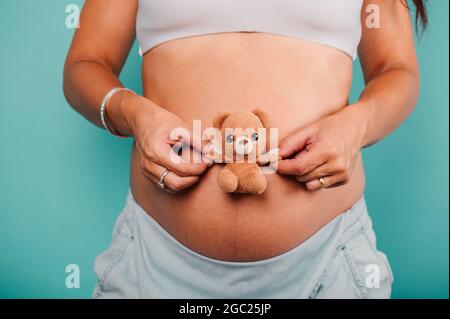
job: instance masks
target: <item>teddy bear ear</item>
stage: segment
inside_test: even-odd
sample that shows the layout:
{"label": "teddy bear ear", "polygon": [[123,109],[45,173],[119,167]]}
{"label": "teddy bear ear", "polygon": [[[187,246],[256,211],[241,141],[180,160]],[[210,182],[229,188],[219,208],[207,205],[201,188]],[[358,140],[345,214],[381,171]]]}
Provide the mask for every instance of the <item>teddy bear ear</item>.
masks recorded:
{"label": "teddy bear ear", "polygon": [[213,127],[216,128],[220,129],[221,128],[223,123],[226,119],[232,113],[226,112],[221,112],[214,118],[213,123]]}
{"label": "teddy bear ear", "polygon": [[268,126],[268,116],[265,112],[260,109],[256,108],[258,109],[255,109],[251,112],[254,114],[259,118],[265,128],[269,127]]}

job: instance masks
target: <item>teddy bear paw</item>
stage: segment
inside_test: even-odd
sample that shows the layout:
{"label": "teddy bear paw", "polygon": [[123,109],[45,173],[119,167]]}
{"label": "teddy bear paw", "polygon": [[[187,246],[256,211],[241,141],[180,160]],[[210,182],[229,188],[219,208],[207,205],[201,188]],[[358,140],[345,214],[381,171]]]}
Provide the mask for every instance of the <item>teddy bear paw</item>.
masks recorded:
{"label": "teddy bear paw", "polygon": [[217,178],[217,182],[220,188],[227,192],[231,193],[236,191],[238,187],[238,179],[236,175],[230,170],[225,168],[219,174]]}

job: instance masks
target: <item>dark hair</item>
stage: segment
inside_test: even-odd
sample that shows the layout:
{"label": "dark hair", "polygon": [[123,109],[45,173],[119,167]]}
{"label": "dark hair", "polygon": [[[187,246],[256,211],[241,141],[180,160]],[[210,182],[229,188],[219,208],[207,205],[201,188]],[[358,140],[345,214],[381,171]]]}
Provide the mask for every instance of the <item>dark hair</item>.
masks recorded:
{"label": "dark hair", "polygon": [[416,8],[415,18],[416,28],[418,31],[423,32],[426,28],[428,24],[427,5],[426,0],[412,0]]}

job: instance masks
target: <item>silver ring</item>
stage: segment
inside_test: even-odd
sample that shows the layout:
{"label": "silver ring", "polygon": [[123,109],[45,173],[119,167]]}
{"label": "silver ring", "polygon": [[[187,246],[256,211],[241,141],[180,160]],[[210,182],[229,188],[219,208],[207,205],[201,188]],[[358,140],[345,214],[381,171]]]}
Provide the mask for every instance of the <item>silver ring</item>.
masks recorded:
{"label": "silver ring", "polygon": [[170,173],[170,170],[166,169],[161,176],[158,183],[157,182],[157,186],[161,189],[165,189],[166,187],[166,186],[164,182],[165,177]]}

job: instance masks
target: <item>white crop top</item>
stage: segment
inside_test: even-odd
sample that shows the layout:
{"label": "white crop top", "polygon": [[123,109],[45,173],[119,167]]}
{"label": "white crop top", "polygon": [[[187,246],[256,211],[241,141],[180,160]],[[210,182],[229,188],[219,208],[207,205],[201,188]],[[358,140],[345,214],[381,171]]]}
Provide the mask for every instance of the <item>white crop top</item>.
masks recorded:
{"label": "white crop top", "polygon": [[229,32],[258,32],[282,35],[328,46],[341,50],[355,59],[361,36],[361,9],[363,0],[139,0],[136,28],[137,36],[142,54],[162,43],[177,39],[199,35]]}

